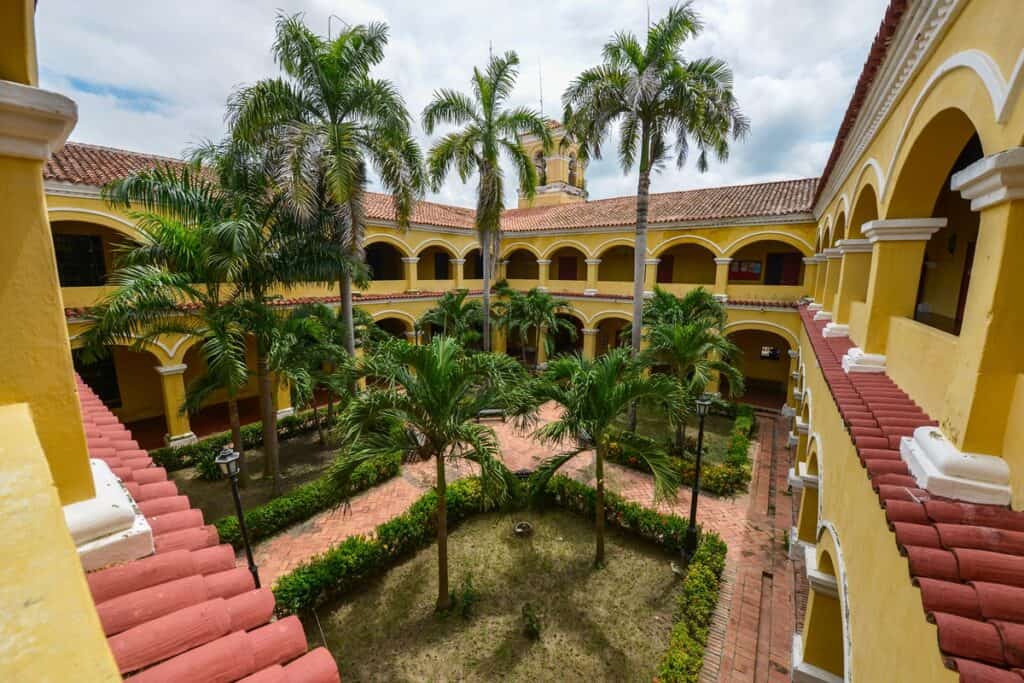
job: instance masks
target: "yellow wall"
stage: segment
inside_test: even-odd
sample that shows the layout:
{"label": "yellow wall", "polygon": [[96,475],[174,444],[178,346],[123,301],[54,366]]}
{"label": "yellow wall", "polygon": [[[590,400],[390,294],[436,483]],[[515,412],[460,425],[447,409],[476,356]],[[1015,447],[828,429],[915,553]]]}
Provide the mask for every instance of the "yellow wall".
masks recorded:
{"label": "yellow wall", "polygon": [[[791,346],[777,334],[764,331],[752,330],[747,330],[729,335],[729,339],[739,347],[741,354],[738,359],[737,365],[748,379],[777,382],[784,388],[788,383],[790,359],[787,352]],[[761,358],[761,352],[762,346],[771,346],[779,349],[779,358],[774,360]]]}
{"label": "yellow wall", "polygon": [[715,254],[704,247],[693,244],[682,244],[669,247],[658,255],[660,259],[672,258],[672,282],[677,283],[704,284],[713,284],[715,280],[716,265],[714,262]]}
{"label": "yellow wall", "polygon": [[126,347],[117,346],[110,351],[117,374],[122,406],[114,411],[120,420],[127,422],[163,415],[164,411],[160,379],[155,367],[161,363],[153,354],[145,351],[135,351]]}
{"label": "yellow wall", "polygon": [[615,246],[601,253],[601,262],[598,267],[598,279],[602,281],[625,281],[632,282],[634,273],[634,249],[624,246]]}

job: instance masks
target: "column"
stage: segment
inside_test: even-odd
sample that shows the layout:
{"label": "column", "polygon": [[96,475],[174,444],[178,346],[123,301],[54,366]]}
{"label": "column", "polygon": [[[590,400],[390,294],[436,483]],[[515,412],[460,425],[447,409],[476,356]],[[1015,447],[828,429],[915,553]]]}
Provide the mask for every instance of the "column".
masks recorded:
{"label": "column", "polygon": [[837,247],[841,253],[838,282],[832,321],[828,324],[823,332],[826,337],[849,337],[849,321],[851,302],[861,299],[866,291],[871,265],[872,244],[866,239],[856,239],[854,240],[839,240]]}
{"label": "column", "polygon": [[493,281],[497,281],[507,279],[507,267],[510,262],[507,258],[503,260],[499,260],[497,264],[497,273],[494,278],[492,278]]}
{"label": "column", "polygon": [[644,278],[644,293],[645,297],[653,296],[653,291],[657,282],[657,267],[660,262],[660,258],[649,258],[644,260],[645,267]]}
{"label": "column", "polygon": [[285,379],[278,377],[275,380],[275,405],[277,412],[277,418],[281,418],[293,415],[295,410],[292,404],[290,385]]}
{"label": "column", "polygon": [[492,353],[502,354],[503,355],[507,353],[507,331],[501,326],[492,324],[491,331],[492,329],[491,335],[492,339],[491,348]]}
{"label": "column", "polygon": [[596,357],[596,347],[598,331],[596,328],[585,328],[581,330],[583,337],[583,358],[587,360],[594,360]]}
{"label": "column", "polygon": [[184,363],[167,366],[154,366],[161,378],[161,383],[163,404],[168,433],[168,445],[175,447],[197,442],[196,436],[191,430],[188,414],[180,412],[186,398],[186,390],[183,376],[187,367]]}
{"label": "column", "polygon": [[549,279],[549,268],[551,263],[551,259],[537,259],[538,269],[538,276],[539,282],[538,289],[545,291],[548,289]]}
{"label": "column", "polygon": [[547,327],[539,327],[536,337],[536,364],[539,368],[545,366],[547,362],[547,346],[546,342],[547,336]]}
{"label": "column", "polygon": [[[360,367],[362,362],[366,355],[365,350],[361,343],[357,341],[355,351],[355,360],[358,368]],[[366,390],[367,386],[367,381],[365,376],[361,375],[356,379],[357,389],[361,391]]]}
{"label": "column", "polygon": [[601,262],[601,258],[587,258],[585,261],[587,269],[586,287],[584,291],[584,296],[592,296],[597,294],[598,290],[598,284],[599,266]]}
{"label": "column", "polygon": [[727,290],[729,275],[730,265],[733,259],[726,257],[714,258],[715,266],[715,280],[713,288],[713,292],[716,299],[723,301],[727,300]]}
{"label": "column", "polygon": [[822,308],[814,316],[814,320],[832,320],[833,316],[835,295],[838,288],[839,272],[841,266],[842,252],[837,248],[829,248],[822,251],[826,259],[825,268],[825,274],[821,300]]}
{"label": "column", "polygon": [[411,292],[419,291],[417,265],[419,261],[419,257],[404,257],[400,260],[404,263],[405,271],[406,291]]}
{"label": "column", "polygon": [[407,331],[404,333],[407,342],[412,345],[418,345],[420,342],[421,336],[419,331],[414,330],[412,331]]}
{"label": "column", "polygon": [[799,404],[794,395],[798,389],[801,378],[798,365],[799,351],[795,349],[789,349],[788,353],[790,360],[789,368],[790,370],[789,379],[787,387],[787,395],[786,404],[782,410],[783,416],[790,417],[794,415]]}
{"label": "column", "polygon": [[846,372],[883,372],[890,317],[912,317],[914,310],[926,243],[933,234],[946,225],[946,218],[921,218],[914,219],[878,220],[865,223],[861,229],[872,246],[871,263],[866,304],[867,314],[864,339],[857,340],[861,346],[852,348],[844,357],[843,366]]}
{"label": "column", "polygon": [[814,301],[808,308],[814,311],[823,309],[824,305],[824,283],[826,278],[827,264],[827,259],[823,253],[818,253],[812,257],[815,261],[817,266],[812,294]]}
{"label": "column", "polygon": [[452,272],[454,283],[454,289],[460,289],[463,287],[464,275],[464,265],[467,259],[461,258],[448,259],[452,267]]}
{"label": "column", "polygon": [[813,299],[816,287],[819,267],[819,263],[817,255],[803,258],[804,268],[804,276],[803,281],[806,294]]}

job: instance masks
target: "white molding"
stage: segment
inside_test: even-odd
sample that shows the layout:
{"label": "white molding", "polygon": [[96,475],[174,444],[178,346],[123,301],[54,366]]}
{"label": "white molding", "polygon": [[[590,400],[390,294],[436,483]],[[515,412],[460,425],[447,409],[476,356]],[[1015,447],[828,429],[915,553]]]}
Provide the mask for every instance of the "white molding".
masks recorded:
{"label": "white molding", "polygon": [[804,392],[802,390],[798,389],[794,389],[793,392],[793,397],[798,401],[802,401]]}
{"label": "white molding", "polygon": [[[101,199],[101,188],[98,186],[52,180],[44,180],[44,190],[47,195],[62,196],[80,198]],[[65,210],[77,210],[69,207]],[[117,219],[123,222],[127,222],[122,219]],[[52,211],[55,209],[48,209]]]}
{"label": "white molding", "polygon": [[[713,298],[721,303],[728,303],[728,295],[724,293],[713,293]],[[753,307],[747,307],[733,306],[733,308],[739,308],[747,310],[755,310]],[[761,309],[756,309],[757,310]]]}
{"label": "white molding", "polygon": [[713,260],[716,265],[727,265],[731,264],[734,259],[731,257],[717,257],[713,259]]}
{"label": "white molding", "polygon": [[821,254],[816,254],[809,257],[804,257],[802,260],[805,265],[817,265],[825,261],[825,259]]}
{"label": "white molding", "polygon": [[832,319],[832,312],[827,311],[823,310],[818,310],[813,317],[813,321],[822,321],[820,320],[831,321]]}
{"label": "white molding", "polygon": [[947,225],[947,218],[912,218],[910,219],[895,219],[875,220],[864,223],[861,230],[871,244],[881,241],[928,241],[932,235]]}
{"label": "white molding", "polygon": [[291,416],[295,414],[295,407],[288,407],[286,408],[282,408],[277,411],[277,418],[279,419]]}
{"label": "white molding", "polygon": [[583,295],[586,296],[596,296],[598,292],[598,290],[593,288],[588,288],[583,290]]}
{"label": "white molding", "polygon": [[981,159],[954,175],[951,182],[951,189],[959,192],[966,199],[970,200],[972,211],[980,211],[1007,202],[1024,198],[1024,147],[1016,147]]}
{"label": "white molding", "polygon": [[448,263],[455,265],[463,265],[467,262],[465,258],[450,258]]}
{"label": "white molding", "polygon": [[[816,553],[813,548],[809,547],[805,554],[805,562],[807,578],[810,588],[816,592],[838,600],[839,596],[838,583],[836,577],[822,572],[818,569]],[[802,476],[806,485],[807,479]]]}
{"label": "white molding", "polygon": [[408,264],[416,264],[420,261],[420,257],[416,256],[410,256],[406,257],[401,257],[401,262]]}
{"label": "white molding", "polygon": [[860,253],[871,253],[873,248],[871,242],[867,239],[846,239],[837,241],[837,247],[842,255]]}
{"label": "white molding", "polygon": [[1008,505],[1011,497],[1009,466],[1005,459],[990,455],[961,452],[937,427],[923,426],[914,430],[913,438],[902,437],[900,447],[900,456],[907,464],[917,484],[933,494],[973,503],[1000,505]]}
{"label": "white molding", "polygon": [[794,633],[791,655],[793,665],[791,676],[793,683],[843,683],[843,679],[820,668],[803,661],[803,647],[801,634]]}
{"label": "white molding", "polygon": [[799,462],[796,467],[796,475],[800,478],[803,488],[818,490],[819,488],[820,480],[818,475],[810,474],[808,471],[808,462]]}
{"label": "white molding", "polygon": [[646,266],[657,265],[661,262],[661,258],[647,258],[643,261]]}
{"label": "white molding", "polygon": [[781,412],[782,417],[786,418],[790,418],[796,416],[796,409],[787,404],[782,407]]}
{"label": "white molding", "polygon": [[799,437],[794,432],[790,432],[788,436],[787,445],[788,448],[792,448],[796,446],[799,441]]}
{"label": "white molding", "polygon": [[800,434],[807,435],[809,432],[809,424],[800,417],[796,417],[795,421],[795,425],[796,431]]}
{"label": "white molding", "polygon": [[546,258],[539,258],[535,260],[538,265],[549,265],[552,263],[552,259]]}
{"label": "white molding", "polygon": [[77,121],[78,113],[76,103],[66,96],[15,82],[0,80],[0,156],[45,161],[55,152],[62,148]]}
{"label": "white molding", "polygon": [[582,328],[581,333],[586,336],[595,336],[598,334],[599,330],[595,328]]}
{"label": "white molding", "polygon": [[791,359],[795,359],[799,358],[799,350],[795,349],[789,349],[787,352],[789,356]]}
{"label": "white molding", "polygon": [[823,304],[815,302],[811,303],[807,306],[808,311],[815,312],[823,310]]}
{"label": "white molding", "polygon": [[[803,481],[796,472],[796,468],[792,467],[788,469],[787,478],[788,487],[794,491],[802,490],[803,485]],[[791,548],[792,546],[792,540],[795,536],[791,535]]]}
{"label": "white molding", "polygon": [[603,259],[599,258],[585,258],[584,261],[586,265],[600,265]]}
{"label": "white molding", "polygon": [[165,366],[155,366],[156,371],[163,376],[181,375],[186,371],[187,365],[183,363]]}
{"label": "white molding", "polygon": [[827,248],[822,251],[822,254],[826,260],[836,260],[841,259],[843,253],[840,248],[834,247],[830,247],[832,248]]}
{"label": "white molding", "polygon": [[[789,549],[787,555],[790,560],[796,560],[804,556],[807,548],[814,548],[814,546],[805,542],[799,538],[798,528],[794,526],[789,529],[788,535],[789,541]],[[794,491],[799,490],[799,486],[794,486],[794,482],[790,482]],[[801,482],[798,477],[795,482]],[[789,473],[792,475],[792,468]]]}
{"label": "white molding", "polygon": [[886,356],[881,354],[871,354],[865,353],[860,347],[853,347],[844,355],[841,362],[843,370],[848,374],[853,373],[857,373],[880,374],[886,372]]}
{"label": "white molding", "polygon": [[184,446],[193,444],[198,442],[198,437],[192,432],[190,431],[183,434],[174,436],[168,435],[166,440],[169,447],[174,448],[178,448]]}
{"label": "white molding", "polygon": [[825,338],[841,338],[849,336],[849,326],[846,324],[837,323],[833,322],[829,322],[822,331],[822,336]]}

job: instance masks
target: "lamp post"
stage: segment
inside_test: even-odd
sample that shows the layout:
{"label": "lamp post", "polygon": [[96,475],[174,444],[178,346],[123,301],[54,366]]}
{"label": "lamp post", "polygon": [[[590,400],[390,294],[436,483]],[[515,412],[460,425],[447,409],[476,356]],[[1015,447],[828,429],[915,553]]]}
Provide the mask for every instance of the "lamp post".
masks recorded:
{"label": "lamp post", "polygon": [[230,479],[231,487],[238,521],[247,557],[249,571],[253,577],[256,589],[261,587],[257,566],[255,563],[248,535],[239,493],[238,478],[240,470],[240,454],[229,444],[222,448],[215,461],[221,472]]}
{"label": "lamp post", "polygon": [[692,491],[689,520],[684,542],[683,553],[684,560],[688,561],[696,551],[698,540],[698,535],[696,522],[698,499],[700,491],[700,484],[704,428],[705,418],[709,412],[712,401],[711,395],[704,393],[696,400],[696,411],[699,418],[699,426],[694,480]]}

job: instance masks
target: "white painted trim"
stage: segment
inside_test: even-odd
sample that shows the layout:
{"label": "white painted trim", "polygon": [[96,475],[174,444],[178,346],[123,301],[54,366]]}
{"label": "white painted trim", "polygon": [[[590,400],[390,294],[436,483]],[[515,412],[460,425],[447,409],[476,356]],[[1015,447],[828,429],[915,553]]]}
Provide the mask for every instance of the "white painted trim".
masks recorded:
{"label": "white painted trim", "polygon": [[[736,245],[742,243],[743,247],[766,239],[751,239],[762,236],[781,236],[795,241],[804,246],[809,254],[813,254],[815,250],[812,246],[803,239],[795,235],[780,231],[760,231],[762,232],[752,233],[738,238],[722,249],[722,254],[729,255],[733,252]],[[784,242],[786,240],[774,240]]]}
{"label": "white painted trim", "polygon": [[453,265],[463,265],[467,262],[465,258],[450,258],[449,263]]}
{"label": "white painted trim", "polygon": [[951,189],[960,192],[965,199],[971,200],[972,211],[979,211],[1007,202],[1024,198],[1024,147],[1015,147],[981,159],[954,175],[951,184]]}
{"label": "white painted trim", "polygon": [[871,253],[873,248],[869,239],[845,239],[837,241],[837,247],[842,255],[861,253]]}
{"label": "white painted trim", "polygon": [[716,265],[727,265],[731,264],[734,259],[731,257],[723,257],[719,258],[717,257],[713,259]]}
{"label": "white painted trim", "polygon": [[78,117],[77,106],[74,101],[63,95],[15,82],[0,80],[0,156],[45,161],[54,153],[62,148],[75,125]]}
{"label": "white painted trim", "polygon": [[822,331],[822,336],[825,338],[841,338],[849,336],[849,326],[846,324],[842,324],[833,322],[829,322]]}
{"label": "white painted trim", "polygon": [[883,219],[866,222],[862,227],[862,232],[871,244],[882,241],[928,241],[932,235],[946,226],[949,221],[945,218],[913,218],[909,219]]}
{"label": "white painted trim", "polygon": [[422,251],[433,246],[444,247],[450,254],[458,254],[459,250],[455,245],[448,241],[440,238],[427,238],[418,244],[413,252],[411,252],[418,256]]}
{"label": "white painted trim", "polygon": [[594,336],[598,334],[599,330],[595,328],[582,328],[581,333],[586,336]]}
{"label": "white painted trim", "polygon": [[865,353],[860,347],[852,347],[843,357],[841,363],[843,369],[847,374],[858,373],[880,374],[886,372],[886,356],[881,354],[871,354]]}
{"label": "white painted trim", "polygon": [[553,243],[544,251],[543,258],[547,259],[557,251],[564,248],[574,248],[581,252],[585,258],[594,256],[586,245],[575,240],[563,240]]}
{"label": "white painted trim", "polygon": [[587,258],[584,260],[586,265],[600,265],[603,259],[599,258]]}
{"label": "white painted trim", "polygon": [[914,430],[913,438],[902,437],[900,447],[900,456],[907,464],[918,485],[933,494],[974,503],[1000,505],[1008,505],[1011,497],[1009,464],[1004,459],[990,455],[961,452],[937,427],[923,426]]}
{"label": "white painted trim", "polygon": [[164,366],[155,366],[156,371],[161,375],[165,376],[180,375],[186,371],[187,365],[183,363],[179,364]]}
{"label": "white painted trim", "polygon": [[401,257],[401,262],[408,264],[418,264],[420,260],[420,256],[412,256],[410,257]]}
{"label": "white painted trim", "polygon": [[295,414],[295,407],[287,407],[277,411],[277,418],[280,419],[291,416]]}
{"label": "white painted trim", "polygon": [[688,234],[680,235],[664,240],[654,247],[648,249],[648,253],[658,255],[678,244],[691,244],[704,247],[711,251],[713,255],[722,253],[718,244],[710,239],[697,235]]}
{"label": "white painted trim", "polygon": [[178,448],[184,446],[193,444],[198,442],[198,437],[193,432],[189,431],[182,434],[174,436],[168,435],[166,440],[169,447],[174,448]]}
{"label": "white painted trim", "polygon": [[648,258],[644,260],[644,264],[647,266],[657,265],[661,262],[661,258]]}
{"label": "white painted trim", "polygon": [[836,260],[842,258],[842,252],[839,248],[835,247],[832,247],[823,249],[822,254],[826,260]]}
{"label": "white painted trim", "polygon": [[808,305],[808,311],[815,312],[823,310],[823,304],[815,302]]}
{"label": "white painted trim", "polygon": [[547,258],[538,258],[537,260],[536,258],[536,262],[539,266],[542,265],[550,265],[552,262],[552,260]]}
{"label": "white painted trim", "polygon": [[769,321],[739,320],[727,324],[722,332],[726,332],[731,328],[743,325],[752,326],[748,329],[753,329],[764,328],[760,331],[773,331],[778,330],[782,332],[784,337],[795,346],[799,344],[799,340],[790,330],[779,324]]}
{"label": "white painted trim", "polygon": [[832,312],[827,311],[823,310],[818,310],[813,317],[813,321],[822,321],[820,320],[831,321],[832,319]]}
{"label": "white painted trim", "polygon": [[831,673],[803,661],[803,647],[801,634],[794,633],[791,654],[793,665],[791,676],[793,683],[844,683],[842,679]]}

